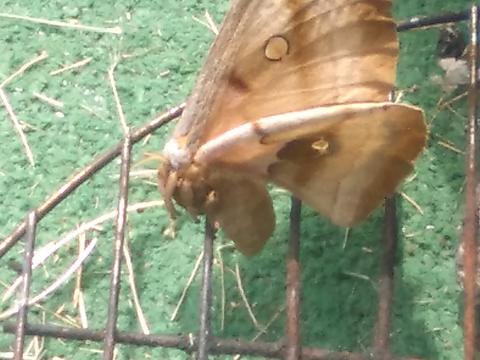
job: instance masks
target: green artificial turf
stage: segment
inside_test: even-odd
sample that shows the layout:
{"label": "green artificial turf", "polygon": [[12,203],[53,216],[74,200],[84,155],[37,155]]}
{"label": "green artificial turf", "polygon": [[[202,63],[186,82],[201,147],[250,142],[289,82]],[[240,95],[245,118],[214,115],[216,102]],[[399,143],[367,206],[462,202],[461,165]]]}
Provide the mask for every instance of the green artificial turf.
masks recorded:
{"label": "green artificial turf", "polygon": [[[95,156],[121,139],[121,130],[107,74],[114,60],[121,59],[114,74],[128,125],[136,127],[186,98],[214,35],[194,18],[203,19],[206,9],[218,24],[228,6],[227,1],[175,0],[57,1],[3,0],[0,12],[64,21],[77,20],[84,24],[106,27],[120,26],[124,31],[120,36],[34,24],[28,21],[0,18],[0,82],[41,51],[48,51],[48,58],[29,69],[6,87],[10,101],[19,119],[27,125],[26,134],[35,158],[35,168],[29,165],[20,142],[4,109],[0,109],[0,237],[6,236],[30,209],[38,205],[76,171],[90,163]],[[447,109],[437,114],[436,105],[442,94],[430,77],[441,72],[437,67],[435,50],[438,29],[402,33],[398,83],[400,90],[416,86],[417,90],[406,95],[405,100],[425,108],[432,135],[427,148],[417,165],[414,178],[401,189],[421,206],[422,214],[403,199],[399,201],[401,245],[397,255],[395,302],[393,313],[392,345],[396,354],[453,360],[462,358],[461,293],[456,281],[454,258],[462,217],[463,156],[440,145],[437,141],[446,139],[464,150],[465,103],[454,103],[455,113]],[[382,222],[381,211],[377,211],[366,223],[351,230],[344,247],[344,230],[332,225],[305,207],[302,216],[302,336],[304,344],[337,350],[368,351],[371,341],[377,301],[376,283]],[[158,207],[129,215],[128,236],[140,300],[152,333],[177,333],[196,332],[200,275],[196,278],[175,321],[169,320],[202,247],[203,226],[182,215],[174,241],[162,235],[168,225],[166,210]],[[213,322],[216,336],[252,338],[258,333],[243,304],[232,270],[238,262],[246,295],[260,324],[266,325],[277,312],[281,313],[260,339],[277,340],[283,336],[286,239],[288,227],[289,197],[281,192],[273,191],[278,222],[275,234],[261,254],[247,259],[228,247],[221,252],[225,268],[225,327],[221,329],[221,288],[219,258],[215,262]],[[114,208],[116,203],[119,162],[115,161],[80,188],[39,224],[38,246],[57,239],[65,232]],[[105,326],[113,232],[112,222],[104,224],[103,230],[87,233],[87,239],[98,238],[99,244],[84,268],[82,284],[90,327],[101,329]],[[47,321],[67,327],[67,316],[78,320],[78,311],[71,305],[75,283],[72,279],[39,307],[32,307],[29,320],[35,322]],[[97,359],[102,345],[47,339],[44,345],[45,359]],[[397,19],[467,8],[469,1],[403,0],[394,5]],[[33,290],[34,295],[59,275],[78,253],[75,241],[34,273]],[[118,346],[118,359],[188,359],[182,351]],[[124,271],[118,325],[121,330],[140,331]],[[145,152],[159,152],[171,127],[166,127],[157,131],[146,144],[139,143],[134,149],[135,170],[147,166],[139,163]],[[134,177],[130,189],[130,203],[160,199],[156,186]],[[2,287],[16,277],[13,264],[21,260],[22,246],[16,245],[0,262],[0,279]],[[49,72],[89,57],[91,62],[76,70],[52,76]],[[53,107],[33,96],[35,91],[64,102],[63,109]],[[0,332],[0,352],[8,352],[13,337]],[[60,317],[53,314],[64,304]],[[4,310],[11,302],[1,305]]]}

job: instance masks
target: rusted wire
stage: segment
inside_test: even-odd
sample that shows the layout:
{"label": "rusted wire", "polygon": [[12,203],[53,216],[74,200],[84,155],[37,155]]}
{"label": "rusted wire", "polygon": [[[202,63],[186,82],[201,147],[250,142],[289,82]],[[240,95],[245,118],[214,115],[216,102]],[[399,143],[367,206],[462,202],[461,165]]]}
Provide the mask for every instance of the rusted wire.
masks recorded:
{"label": "rusted wire", "polygon": [[[35,209],[37,216],[37,223],[48,213],[83,183],[104,167],[114,159],[121,153],[123,140],[112,148],[101,155],[90,164],[76,174],[66,183],[62,186],[43,203]],[[167,111],[140,128],[133,131],[131,136],[132,144],[134,144],[141,140],[146,136],[165,124],[181,115],[184,108],[184,103]],[[25,233],[26,229],[26,220],[17,226],[0,244],[0,259]]]}
{"label": "rusted wire", "polygon": [[286,339],[285,360],[296,360],[300,359],[301,353],[300,318],[301,311],[300,306],[300,263],[299,259],[300,251],[300,232],[301,210],[301,202],[297,199],[292,197],[291,203],[289,244],[287,258],[286,293]]}
{"label": "rusted wire", "polygon": [[476,190],[478,182],[477,178],[476,155],[478,149],[477,138],[477,87],[478,65],[478,10],[477,6],[472,6],[471,11],[471,46],[469,55],[470,81],[468,96],[469,116],[468,120],[467,133],[466,172],[464,222],[462,239],[464,246],[464,300],[465,304],[464,317],[464,360],[474,360],[475,356],[475,343],[476,333],[475,314],[477,266],[477,260],[478,212],[478,202]]}
{"label": "rusted wire", "polygon": [[23,360],[23,353],[25,338],[25,331],[27,323],[28,305],[32,273],[32,264],[35,240],[36,236],[36,230],[37,220],[35,211],[33,211],[28,214],[26,222],[27,226],[24,257],[22,276],[22,286],[20,290],[18,302],[19,308],[18,312],[15,332],[14,353],[13,360]]}
{"label": "rusted wire", "polygon": [[470,17],[470,10],[464,10],[466,11],[445,13],[440,15],[424,17],[413,17],[405,21],[401,22],[397,25],[397,31],[404,31],[440,25],[468,20]]}
{"label": "rusted wire", "polygon": [[200,324],[199,328],[197,360],[207,360],[210,346],[211,330],[211,317],[212,295],[212,275],[213,253],[213,244],[215,236],[215,231],[207,218],[205,222],[203,269],[202,283],[200,305]]}
{"label": "rusted wire", "polygon": [[[228,355],[241,354],[249,356],[260,356],[266,358],[283,359],[285,347],[283,342],[268,342],[258,341],[252,342],[248,341],[214,338],[216,337],[210,337],[210,350],[209,354],[213,355],[222,354]],[[117,343],[138,346],[142,346],[172,348],[182,350],[188,353],[194,352],[198,346],[198,338],[194,336],[184,335],[177,336],[171,335],[147,335],[140,333],[133,333],[118,331],[116,335]],[[26,329],[26,335],[60,338],[70,340],[102,342],[104,338],[104,332],[85,329],[70,328],[53,325],[27,324]],[[302,349],[302,360],[372,360],[371,354],[362,354],[344,351],[345,352],[339,352],[318,348],[308,348],[306,347]],[[13,332],[16,325],[13,323],[5,323],[4,330],[8,332]],[[392,358],[388,360],[421,360],[414,357],[403,357],[401,358]]]}
{"label": "rusted wire", "polygon": [[118,304],[120,288],[121,262],[125,236],[125,232],[128,201],[128,188],[130,167],[130,163],[132,144],[130,134],[127,133],[124,139],[121,156],[121,165],[119,185],[119,194],[114,246],[113,247],[113,262],[111,274],[110,293],[108,308],[108,313],[104,346],[103,360],[113,360],[118,310]]}
{"label": "rusted wire", "polygon": [[396,204],[396,194],[391,197],[386,199],[385,204],[384,229],[382,239],[382,254],[380,268],[379,282],[378,289],[379,294],[377,320],[375,327],[373,348],[377,357],[381,359],[387,359],[390,355],[389,342],[390,344],[391,312],[393,297],[394,269],[395,261],[395,254],[397,247],[397,227]]}

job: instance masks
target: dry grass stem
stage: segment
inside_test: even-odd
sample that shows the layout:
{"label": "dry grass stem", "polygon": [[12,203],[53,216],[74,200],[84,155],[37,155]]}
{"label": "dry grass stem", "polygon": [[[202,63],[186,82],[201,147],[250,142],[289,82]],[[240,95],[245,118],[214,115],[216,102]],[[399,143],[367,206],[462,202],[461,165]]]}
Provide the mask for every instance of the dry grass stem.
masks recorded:
{"label": "dry grass stem", "polygon": [[177,304],[175,309],[170,318],[170,321],[174,321],[176,318],[178,314],[180,308],[183,303],[187,293],[197,273],[204,255],[204,254],[203,250],[198,257],[186,285],[185,286],[183,290],[180,298]]}
{"label": "dry grass stem", "polygon": [[85,110],[89,113],[102,120],[105,120],[105,117],[100,114],[96,111],[88,106],[83,104],[81,104],[80,107]]}
{"label": "dry grass stem", "polygon": [[5,92],[0,85],[0,99],[5,107],[6,110],[20,138],[26,154],[28,160],[32,167],[36,166],[35,165],[33,154],[27,140],[26,136],[18,119],[14,112],[12,107]]}
{"label": "dry grass stem", "polygon": [[350,228],[346,228],[345,231],[342,247],[343,251],[346,247],[346,243],[347,244],[350,232]]}
{"label": "dry grass stem", "polygon": [[[131,170],[129,176],[132,179],[155,179],[157,175],[157,170],[151,169],[141,169],[137,170]],[[114,179],[119,179],[121,175],[117,174],[113,174],[112,177]]]}
{"label": "dry grass stem", "polygon": [[442,97],[437,105],[439,109],[443,109],[460,100],[468,95],[468,92],[464,92],[460,94],[447,101],[443,101],[443,97]]}
{"label": "dry grass stem", "polygon": [[[42,51],[39,55],[25,63],[17,70],[12,74],[5,79],[1,84],[0,82],[0,88],[3,88],[7,86],[13,79],[22,74],[28,69],[37,63],[42,61],[47,58],[48,58],[48,54],[46,51]],[[1,18],[1,14],[0,12],[0,16]]]}
{"label": "dry grass stem", "polygon": [[[78,304],[78,298],[81,291],[81,282],[83,270],[83,266],[80,266],[76,274],[76,279],[75,286],[73,294],[73,307],[77,308]],[[85,249],[86,241],[86,233],[84,232],[79,235],[78,240],[78,252],[79,256]]]}
{"label": "dry grass stem", "polygon": [[63,102],[52,98],[47,96],[44,94],[36,92],[32,92],[34,93],[32,94],[40,100],[54,107],[61,108],[65,107]]}
{"label": "dry grass stem", "polygon": [[450,111],[459,119],[462,121],[464,121],[466,120],[466,116],[461,114],[456,110],[449,104],[445,106]]}
{"label": "dry grass stem", "polygon": [[[74,307],[78,309],[80,321],[82,328],[88,328],[88,319],[86,310],[85,301],[81,287],[82,278],[83,270],[83,266],[80,266],[76,274],[76,282],[74,291],[73,296],[73,303]],[[78,236],[79,241],[78,246],[78,256],[85,251],[86,239],[86,233],[84,232]]]}
{"label": "dry grass stem", "polygon": [[152,163],[153,166],[157,167],[165,162],[165,156],[161,153],[144,152],[142,159],[136,162],[133,167],[137,168],[142,165],[148,163]]}
{"label": "dry grass stem", "polygon": [[347,271],[343,271],[342,274],[355,278],[362,280],[367,281],[373,284],[374,285],[371,279],[371,278],[366,275],[359,273]]}
{"label": "dry grass stem", "polygon": [[143,140],[142,142],[142,146],[144,146],[148,143],[152,136],[152,134],[148,134]]}
{"label": "dry grass stem", "polygon": [[39,24],[62,28],[73,29],[83,31],[87,31],[101,33],[117,34],[116,35],[122,34],[122,30],[119,26],[108,28],[94,26],[84,25],[77,23],[72,23],[33,17],[28,16],[24,16],[6,13],[0,13],[0,18],[4,18],[9,19],[26,21]]}
{"label": "dry grass stem", "polygon": [[40,304],[34,304],[35,308],[42,310],[44,319],[42,323],[45,324],[45,313],[47,313],[53,316],[61,321],[66,324],[75,328],[79,328],[78,322],[74,321],[73,321],[69,318],[48,309],[44,307]]}
{"label": "dry grass stem", "polygon": [[225,319],[226,300],[225,281],[225,270],[221,248],[219,247],[217,250],[218,257],[220,270],[221,292],[221,312],[220,325],[220,329],[222,332],[224,331]]}
{"label": "dry grass stem", "polygon": [[140,302],[136,286],[133,265],[130,252],[126,241],[123,248],[123,253],[128,273],[129,286],[131,290],[132,294],[133,302],[140,326],[144,334],[150,334],[150,330],[142,308]]}
{"label": "dry grass stem", "polygon": [[[32,263],[32,269],[34,269],[44,262],[49,257],[57,251],[63,246],[64,246],[84,233],[90,230],[103,230],[99,225],[105,222],[113,220],[117,215],[117,211],[115,210],[104,214],[92,220],[79,225],[76,229],[69,232],[62,238],[56,241],[50,242],[40,249],[35,251]],[[149,202],[143,202],[130,205],[127,208],[127,212],[133,212],[161,206],[163,205],[163,201],[151,201]],[[15,291],[17,287],[21,284],[22,278],[19,276],[5,292],[2,301],[6,301]]]}
{"label": "dry grass stem", "polygon": [[24,359],[41,360],[39,359],[43,358],[44,352],[44,338],[41,338],[37,336],[35,336],[26,348],[25,353]]}
{"label": "dry grass stem", "polygon": [[209,29],[210,31],[216,35],[214,29],[211,28],[209,24],[205,21],[200,19],[195,16],[192,16],[192,19],[197,22]]}
{"label": "dry grass stem", "polygon": [[89,57],[69,65],[67,65],[63,67],[56,70],[50,72],[49,74],[53,76],[68,71],[77,69],[86,65],[92,61],[90,60],[94,59],[91,57]]}
{"label": "dry grass stem", "polygon": [[453,145],[447,142],[441,140],[436,142],[441,146],[454,152],[463,155],[465,155],[465,152],[459,149]]}
{"label": "dry grass stem", "polygon": [[[44,290],[36,296],[28,300],[28,305],[30,306],[39,302],[43,300],[48,296],[55,291],[65,283],[77,270],[94,249],[98,241],[95,237],[88,245],[83,253],[73,262],[69,268],[54,281]],[[3,320],[17,313],[19,308],[18,305],[14,305],[0,314],[0,320]]]}
{"label": "dry grass stem", "polygon": [[205,11],[205,16],[209,29],[217,36],[219,32],[218,26],[217,25],[208,11]]}
{"label": "dry grass stem", "polygon": [[[259,332],[250,340],[253,341],[257,341],[262,335],[266,333],[271,326],[285,310],[285,306],[282,306],[272,317],[267,323],[263,329],[259,330]],[[238,354],[233,357],[233,360],[240,360],[242,356]]]}
{"label": "dry grass stem", "polygon": [[261,327],[258,322],[256,318],[250,305],[244,290],[241,278],[240,270],[237,262],[235,265],[235,276],[237,281],[237,285],[242,299],[244,303],[248,313],[254,325],[257,329],[261,329]]}
{"label": "dry grass stem", "polygon": [[419,213],[423,215],[424,213],[423,209],[420,206],[416,201],[405,193],[404,192],[400,192],[400,195],[416,209]]}
{"label": "dry grass stem", "polygon": [[413,173],[412,175],[407,178],[404,182],[406,184],[411,182],[415,180],[417,177],[418,176],[417,173]]}
{"label": "dry grass stem", "polygon": [[80,291],[78,295],[78,308],[80,321],[81,327],[85,329],[88,328],[88,320],[85,302],[85,299],[82,291]]}
{"label": "dry grass stem", "polygon": [[108,76],[109,80],[112,90],[115,102],[118,115],[122,129],[122,130],[125,136],[129,133],[129,129],[127,123],[123,109],[116,86],[116,84],[114,76],[114,72],[116,67],[118,63],[116,62],[109,68],[108,72]]}

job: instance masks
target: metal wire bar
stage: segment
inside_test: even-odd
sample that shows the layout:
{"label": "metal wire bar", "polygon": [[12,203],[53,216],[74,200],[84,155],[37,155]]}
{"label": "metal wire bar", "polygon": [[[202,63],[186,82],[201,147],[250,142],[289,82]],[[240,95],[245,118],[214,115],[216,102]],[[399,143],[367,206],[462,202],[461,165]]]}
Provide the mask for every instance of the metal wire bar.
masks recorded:
{"label": "metal wire bar", "polygon": [[375,327],[373,347],[376,355],[381,359],[390,357],[390,351],[389,347],[390,341],[391,313],[392,303],[393,299],[395,254],[397,247],[397,227],[396,204],[396,196],[395,194],[385,200],[384,231],[383,230],[382,243],[383,253],[381,258],[379,282],[379,301],[377,319]]}
{"label": "metal wire bar", "polygon": [[452,12],[439,15],[422,17],[413,17],[407,20],[400,22],[397,26],[397,30],[398,32],[428,27],[445,24],[458,22],[468,20],[470,17],[470,10],[466,10],[459,12]]}
{"label": "metal wire bar", "polygon": [[28,214],[26,221],[27,227],[25,247],[22,277],[22,285],[18,300],[19,306],[15,331],[14,352],[13,360],[22,360],[25,340],[25,331],[27,323],[28,307],[28,302],[30,291],[32,272],[32,264],[36,231],[37,220],[35,211],[33,211]]}
{"label": "metal wire bar", "polygon": [[[210,354],[214,355],[219,354],[231,355],[240,354],[254,356],[261,356],[266,358],[283,359],[284,351],[284,342],[278,342],[246,341],[227,339],[223,339],[210,337]],[[172,348],[182,350],[188,353],[192,353],[197,349],[198,338],[185,335],[181,336],[165,335],[147,335],[140,333],[131,333],[118,331],[116,335],[117,343],[139,346],[159,347]],[[102,342],[104,338],[104,332],[85,329],[81,329],[64,327],[54,325],[28,324],[26,330],[26,335],[61,338],[71,340]],[[338,352],[317,348],[308,348],[306,347],[302,349],[301,356],[302,360],[372,360],[371,354],[364,354],[348,352]],[[4,332],[13,332],[16,325],[13,323],[7,323],[3,325]],[[421,360],[414,357],[403,357],[401,358],[391,358],[388,360]]]}
{"label": "metal wire bar", "polygon": [[286,339],[285,360],[296,360],[300,359],[301,353],[300,318],[300,266],[299,256],[300,254],[300,232],[301,210],[301,201],[292,196],[291,203],[289,245],[287,259],[286,292],[286,314],[287,318],[286,327]]}
{"label": "metal wire bar", "polygon": [[[123,140],[112,148],[101,155],[90,164],[76,174],[66,183],[62,186],[43,203],[35,209],[38,223],[42,218],[82,184],[118,156],[121,152]],[[184,103],[167,111],[144,126],[133,131],[132,130],[131,141],[134,144],[141,140],[146,136],[165,124],[181,115],[184,108]],[[25,233],[27,227],[26,220],[17,226],[0,244],[0,259]]]}
{"label": "metal wire bar", "polygon": [[210,346],[211,330],[211,320],[212,292],[212,275],[213,253],[213,244],[215,236],[215,230],[210,223],[208,217],[205,221],[204,253],[203,260],[203,272],[201,293],[200,306],[200,321],[197,360],[207,360]]}
{"label": "metal wire bar", "polygon": [[469,57],[470,75],[470,84],[468,94],[469,115],[467,131],[466,173],[464,223],[462,236],[464,245],[464,299],[465,303],[464,320],[464,360],[474,360],[475,356],[475,343],[476,331],[475,316],[477,260],[478,212],[478,202],[476,189],[478,184],[477,173],[477,162],[476,153],[478,149],[477,138],[477,87],[478,65],[478,10],[477,6],[472,6],[471,11],[471,45]]}
{"label": "metal wire bar", "polygon": [[124,244],[126,221],[128,198],[128,190],[130,163],[132,144],[130,134],[127,133],[124,139],[121,157],[121,167],[119,185],[119,197],[117,211],[115,238],[113,249],[113,257],[114,257],[111,274],[110,296],[108,306],[108,314],[105,338],[103,359],[108,360],[113,359],[114,351],[116,327],[118,312],[118,303],[120,291],[120,281],[122,253]]}

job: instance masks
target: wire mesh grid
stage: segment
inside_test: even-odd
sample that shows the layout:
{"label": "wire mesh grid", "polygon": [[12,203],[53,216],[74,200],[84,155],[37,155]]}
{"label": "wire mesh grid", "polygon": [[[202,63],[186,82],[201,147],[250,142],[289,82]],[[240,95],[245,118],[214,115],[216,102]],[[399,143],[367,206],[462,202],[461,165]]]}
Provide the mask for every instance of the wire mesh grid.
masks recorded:
{"label": "wire mesh grid", "polygon": [[[325,349],[303,347],[300,334],[301,290],[299,248],[300,244],[301,202],[293,198],[291,202],[289,244],[286,262],[286,326],[284,339],[274,342],[231,340],[216,337],[211,328],[213,243],[215,236],[214,229],[206,222],[205,228],[203,265],[200,304],[200,321],[197,335],[150,335],[126,332],[117,329],[118,303],[120,287],[120,271],[122,263],[122,251],[125,235],[126,215],[132,145],[181,114],[184,104],[170,110],[143,127],[126,134],[122,142],[96,159],[93,163],[82,170],[37,208],[31,211],[20,225],[0,243],[0,258],[22,238],[26,238],[22,275],[22,285],[18,301],[19,309],[16,322],[4,323],[3,331],[15,334],[14,348],[14,359],[23,359],[25,337],[30,335],[103,342],[103,359],[113,359],[116,344],[124,344],[174,348],[190,353],[196,353],[197,360],[204,360],[214,354],[239,354],[291,360],[298,359],[395,359],[390,350],[391,318],[393,297],[394,259],[397,243],[397,221],[395,196],[386,200],[380,265],[378,310],[371,353],[336,352]],[[93,175],[118,156],[122,158],[115,235],[108,307],[108,319],[104,330],[77,329],[51,325],[29,323],[27,319],[29,309],[28,302],[31,284],[33,250],[35,245],[37,223],[71,193]],[[478,10],[474,5],[469,11],[426,18],[414,18],[398,25],[398,31],[405,31],[433,25],[470,20],[471,51],[469,56],[470,78],[468,97],[469,114],[467,127],[466,178],[465,196],[466,200],[463,229],[465,276],[464,280],[465,296],[464,331],[464,358],[469,360],[475,357],[476,275],[478,218],[476,166],[477,130],[477,36]]]}

